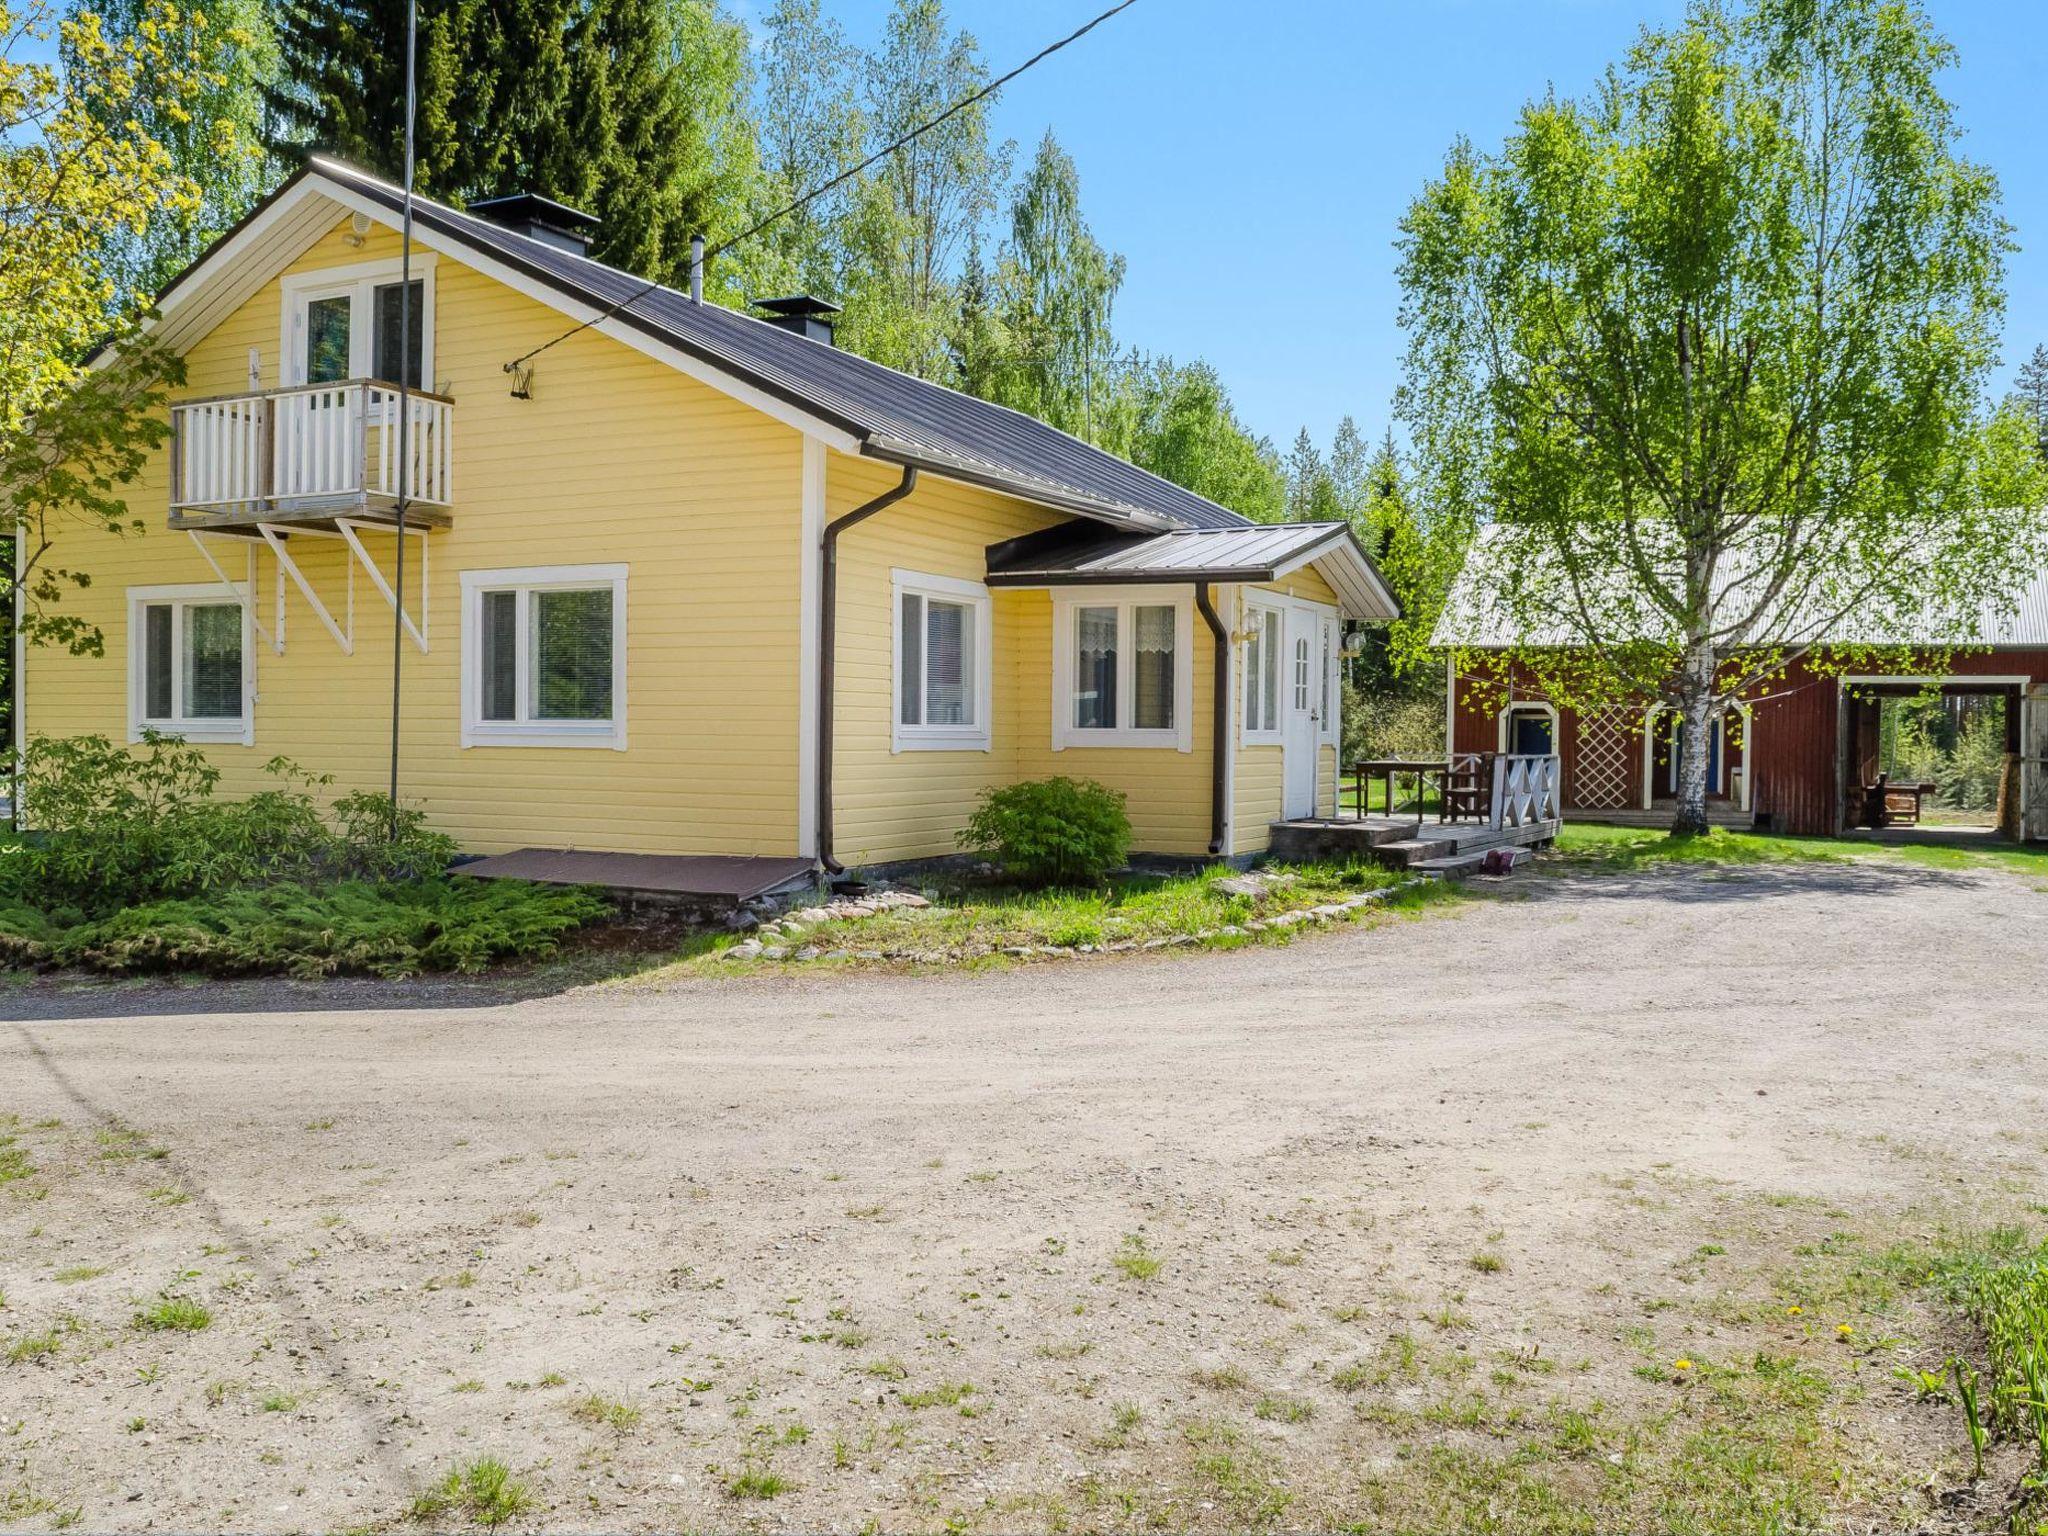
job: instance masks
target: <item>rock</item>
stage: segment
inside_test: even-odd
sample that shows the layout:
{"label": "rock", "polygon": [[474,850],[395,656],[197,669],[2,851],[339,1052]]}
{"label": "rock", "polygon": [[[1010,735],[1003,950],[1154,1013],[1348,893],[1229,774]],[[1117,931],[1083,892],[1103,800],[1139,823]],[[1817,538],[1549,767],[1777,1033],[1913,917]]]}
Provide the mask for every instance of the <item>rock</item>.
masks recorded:
{"label": "rock", "polygon": [[761,958],[778,961],[787,958],[789,951],[787,947],[782,945],[765,946],[761,953]]}
{"label": "rock", "polygon": [[766,948],[760,940],[751,938],[726,950],[726,959],[751,960],[762,956]]}
{"label": "rock", "polygon": [[759,927],[760,919],[756,914],[742,908],[737,908],[725,914],[724,925],[731,931],[747,931]]}
{"label": "rock", "polygon": [[793,959],[800,961],[808,961],[818,959],[823,952],[817,946],[805,945],[794,952]]}
{"label": "rock", "polygon": [[1258,875],[1248,874],[1223,878],[1214,882],[1212,889],[1229,896],[1241,896],[1256,900],[1265,898],[1269,891],[1269,884]]}

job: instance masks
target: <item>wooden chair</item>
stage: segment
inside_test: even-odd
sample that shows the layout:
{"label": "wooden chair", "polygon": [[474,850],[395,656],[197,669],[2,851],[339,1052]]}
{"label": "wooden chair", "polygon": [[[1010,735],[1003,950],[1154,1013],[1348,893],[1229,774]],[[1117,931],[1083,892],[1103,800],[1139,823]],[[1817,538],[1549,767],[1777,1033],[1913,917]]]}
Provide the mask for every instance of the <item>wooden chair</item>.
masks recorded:
{"label": "wooden chair", "polygon": [[1880,773],[1874,783],[1866,783],[1861,786],[1863,797],[1861,824],[1872,829],[1881,829],[1890,823],[1887,792],[1889,777],[1888,773]]}
{"label": "wooden chair", "polygon": [[1491,796],[1495,754],[1487,753],[1453,754],[1442,778],[1439,819],[1447,823],[1465,819],[1484,820],[1491,814]]}

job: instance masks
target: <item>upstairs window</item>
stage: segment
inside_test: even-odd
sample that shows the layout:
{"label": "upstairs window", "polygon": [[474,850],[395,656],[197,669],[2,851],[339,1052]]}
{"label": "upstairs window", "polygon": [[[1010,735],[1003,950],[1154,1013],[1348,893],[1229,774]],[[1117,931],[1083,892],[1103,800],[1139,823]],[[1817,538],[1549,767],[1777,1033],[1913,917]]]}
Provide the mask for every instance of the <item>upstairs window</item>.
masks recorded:
{"label": "upstairs window", "polygon": [[129,588],[131,710],[131,739],[147,728],[193,741],[244,742],[250,739],[253,660],[245,603],[220,585]]}
{"label": "upstairs window", "polygon": [[625,741],[625,566],[589,566],[463,572],[463,745],[596,746],[624,749]]}
{"label": "upstairs window", "polygon": [[975,582],[899,570],[894,573],[894,717],[891,750],[982,750],[990,746],[989,705],[992,665],[991,602],[986,588]]}
{"label": "upstairs window", "polygon": [[284,279],[283,380],[286,386],[329,384],[362,377],[396,385],[400,380],[402,359],[406,386],[419,390],[432,387],[434,266],[431,253],[418,253],[413,258],[409,317],[401,314],[407,289],[396,260],[290,275]]}

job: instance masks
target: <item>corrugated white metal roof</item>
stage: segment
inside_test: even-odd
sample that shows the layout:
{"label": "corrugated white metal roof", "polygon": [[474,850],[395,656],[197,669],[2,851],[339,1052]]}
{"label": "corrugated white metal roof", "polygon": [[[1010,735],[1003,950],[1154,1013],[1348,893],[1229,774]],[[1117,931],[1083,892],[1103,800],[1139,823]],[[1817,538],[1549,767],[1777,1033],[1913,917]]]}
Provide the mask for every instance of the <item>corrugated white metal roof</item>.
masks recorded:
{"label": "corrugated white metal roof", "polygon": [[[1507,584],[1515,579],[1516,558],[1507,547],[1514,531],[1498,524],[1479,530],[1432,635],[1435,646],[1477,649],[1572,648],[1581,631],[1566,623],[1532,621],[1529,614],[1507,600]],[[1799,633],[1799,644],[2048,648],[2048,545],[2043,545],[2042,566],[2009,610],[1986,613],[1946,634],[1918,633],[1913,625],[1887,623],[1882,608],[1870,604],[1815,637]],[[1798,628],[1788,621],[1783,630]]]}

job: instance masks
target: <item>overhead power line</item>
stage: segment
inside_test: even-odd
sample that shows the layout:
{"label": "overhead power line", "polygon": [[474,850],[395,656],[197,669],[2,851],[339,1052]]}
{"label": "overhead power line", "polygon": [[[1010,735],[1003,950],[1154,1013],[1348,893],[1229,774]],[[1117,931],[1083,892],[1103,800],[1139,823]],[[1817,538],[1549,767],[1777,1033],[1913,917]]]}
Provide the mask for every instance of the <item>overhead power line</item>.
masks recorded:
{"label": "overhead power line", "polygon": [[[709,261],[863,173],[871,167],[993,94],[1050,56],[1071,45],[1114,16],[1129,8],[1137,0],[1121,0],[1077,29],[1045,47],[1020,64],[951,105],[945,111],[907,131],[854,166],[764,217],[753,225],[708,250],[703,259]],[[664,285],[652,279],[637,290],[607,306],[595,316],[504,365],[504,372],[514,372],[551,347],[611,318]]]}

